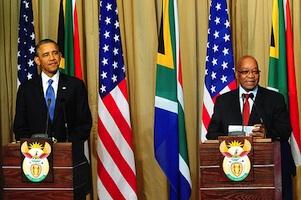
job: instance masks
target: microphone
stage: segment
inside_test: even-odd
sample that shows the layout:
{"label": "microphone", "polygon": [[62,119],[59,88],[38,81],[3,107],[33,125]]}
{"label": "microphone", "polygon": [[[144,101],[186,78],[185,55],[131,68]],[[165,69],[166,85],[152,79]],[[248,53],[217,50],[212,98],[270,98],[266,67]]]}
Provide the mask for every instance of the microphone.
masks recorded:
{"label": "microphone", "polygon": [[66,142],[70,141],[69,140],[69,131],[67,119],[65,104],[66,101],[65,98],[61,98],[61,102],[63,113],[64,124],[66,132]]}
{"label": "microphone", "polygon": [[[47,113],[46,128],[46,132],[45,130],[46,134],[46,137],[51,139],[52,142],[56,143],[56,139],[54,138],[52,134],[52,130],[49,131],[49,115],[50,115],[49,110],[51,102],[51,98],[48,98],[47,101]],[[49,132],[49,136],[47,133]]]}
{"label": "microphone", "polygon": [[[227,134],[230,136],[245,136],[246,134],[244,128],[245,130],[243,119],[243,109],[241,109],[242,122],[241,123],[241,129],[240,131],[238,127],[237,130],[233,131],[231,131]],[[245,94],[243,94],[241,96],[242,100],[242,104],[243,106],[246,100]]]}
{"label": "microphone", "polygon": [[257,115],[259,118],[264,130],[264,137],[266,137],[267,131],[266,126],[265,124],[262,116],[263,116],[257,107],[257,106],[254,99],[254,95],[252,92],[249,96],[253,102],[253,104],[254,110]]}
{"label": "microphone", "polygon": [[30,137],[32,138],[49,138],[48,134],[49,130],[49,108],[51,103],[51,99],[49,97],[47,100],[47,106],[46,121],[45,129],[44,133],[40,133],[34,134]]}
{"label": "microphone", "polygon": [[49,125],[49,113],[50,115],[49,110],[51,102],[51,98],[48,98],[47,101],[47,108],[46,121],[46,125],[45,134],[48,139]]}
{"label": "microphone", "polygon": [[242,107],[241,111],[242,121],[242,130],[241,130],[243,134],[244,135],[245,135],[244,126],[244,120],[243,113],[243,109],[245,102],[247,99],[246,100],[246,96],[243,92],[242,97]]}
{"label": "microphone", "polygon": [[264,125],[264,122],[262,116],[257,108],[256,103],[255,105],[254,95],[255,94],[251,93],[249,95],[250,98],[253,102],[253,106],[255,111],[259,117],[260,118],[260,122]]}

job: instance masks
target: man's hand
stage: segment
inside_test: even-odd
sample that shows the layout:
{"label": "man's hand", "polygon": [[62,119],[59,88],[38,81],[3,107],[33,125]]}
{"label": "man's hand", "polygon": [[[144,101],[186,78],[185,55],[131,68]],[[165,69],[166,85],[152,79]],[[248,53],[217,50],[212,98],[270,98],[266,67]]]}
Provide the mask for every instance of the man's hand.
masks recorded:
{"label": "man's hand", "polygon": [[266,132],[266,130],[263,124],[255,124],[253,129],[252,130],[251,136],[255,137],[256,138],[265,138]]}

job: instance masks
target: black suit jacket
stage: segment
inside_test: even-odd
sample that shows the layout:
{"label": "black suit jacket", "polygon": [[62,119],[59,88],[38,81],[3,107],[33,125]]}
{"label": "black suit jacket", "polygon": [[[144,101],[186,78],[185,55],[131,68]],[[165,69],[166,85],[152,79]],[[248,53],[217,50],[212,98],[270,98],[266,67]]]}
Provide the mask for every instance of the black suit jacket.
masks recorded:
{"label": "black suit jacket", "polygon": [[[262,119],[265,126],[267,130],[267,137],[280,140],[287,141],[291,134],[291,129],[288,111],[285,103],[284,98],[280,93],[258,86],[258,89],[254,104],[253,105],[249,120],[248,125],[260,124]],[[208,128],[208,132],[206,137],[209,139],[217,139],[218,136],[224,135],[228,135],[228,125],[242,125],[242,114],[240,109],[239,94],[239,90],[237,89],[217,97],[214,108],[214,112],[210,123]]]}
{"label": "black suit jacket", "polygon": [[[274,140],[280,140],[281,146],[282,182],[283,199],[292,199],[291,182],[291,175],[295,175],[295,165],[292,156],[290,146],[288,142],[292,129],[291,129],[289,116],[283,95],[277,92],[258,86],[257,94],[252,109],[248,125],[260,124],[262,119],[267,131],[266,137],[271,138]],[[228,125],[242,125],[242,114],[240,109],[239,94],[239,90],[237,89],[217,97],[214,108],[214,112],[208,128],[207,139],[216,139],[220,136],[228,135]]]}
{"label": "black suit jacket", "polygon": [[[65,119],[68,125],[69,139],[71,141],[85,141],[89,136],[92,123],[90,110],[88,104],[87,92],[84,84],[81,80],[60,73],[55,108],[55,112],[53,122],[51,123],[51,134],[60,142],[66,141],[67,134],[66,136]],[[33,134],[41,133],[45,133],[46,129],[47,111],[47,107],[43,92],[41,75],[28,81],[20,86],[17,93],[16,110],[14,125],[14,131],[17,141],[22,137],[29,137]]]}
{"label": "black suit jacket", "polygon": [[[81,171],[75,172],[74,176],[79,177],[84,179],[83,182],[87,182],[86,190],[89,190],[90,184],[90,168],[84,153],[84,141],[88,139],[92,124],[92,120],[88,102],[87,91],[83,82],[76,78],[60,73],[56,100],[54,117],[53,122],[48,121],[48,135],[55,137],[58,142],[64,142],[67,140],[73,143],[73,158],[74,164],[84,163]],[[47,105],[44,96],[41,76],[38,76],[33,79],[26,82],[19,87],[17,95],[16,108],[13,131],[14,131],[16,140],[20,140],[20,138],[29,138],[34,134],[46,133],[47,109]],[[65,127],[65,122],[67,122],[68,128]]]}

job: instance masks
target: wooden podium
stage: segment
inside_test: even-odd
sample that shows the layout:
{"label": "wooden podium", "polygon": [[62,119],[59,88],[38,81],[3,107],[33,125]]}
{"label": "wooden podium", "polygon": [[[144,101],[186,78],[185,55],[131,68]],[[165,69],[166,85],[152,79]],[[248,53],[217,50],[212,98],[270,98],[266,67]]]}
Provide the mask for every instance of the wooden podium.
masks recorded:
{"label": "wooden podium", "polygon": [[201,143],[199,146],[200,165],[199,174],[200,187],[199,194],[201,200],[243,199],[270,200],[282,200],[281,169],[281,159],[280,146],[279,142],[271,142],[270,139],[259,139],[254,141],[253,142],[253,163],[251,163],[251,170],[254,170],[249,175],[253,176],[250,180],[246,179],[240,182],[237,182],[229,180],[224,173],[222,168],[222,164],[224,156],[219,152],[219,140],[206,141],[206,143]]}
{"label": "wooden podium", "polygon": [[79,163],[75,163],[72,159],[72,143],[57,143],[53,145],[53,182],[47,183],[42,182],[38,183],[26,182],[22,181],[21,157],[20,148],[20,144],[9,144],[3,147],[2,152],[2,156],[3,188],[3,196],[4,200],[20,200],[27,199],[36,200],[40,199],[57,200],[72,200],[75,194],[81,190],[84,185],[80,181],[81,177],[74,172],[81,170],[82,165]]}

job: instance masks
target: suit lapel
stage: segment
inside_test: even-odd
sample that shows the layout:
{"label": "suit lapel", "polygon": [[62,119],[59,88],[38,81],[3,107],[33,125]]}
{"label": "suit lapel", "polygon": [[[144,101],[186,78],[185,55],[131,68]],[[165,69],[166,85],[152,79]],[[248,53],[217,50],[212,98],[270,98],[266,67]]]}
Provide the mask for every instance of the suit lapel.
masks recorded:
{"label": "suit lapel", "polygon": [[232,116],[231,118],[235,121],[233,122],[240,122],[242,121],[242,117],[241,113],[240,104],[239,91],[240,90],[236,89],[233,94],[232,97],[230,104],[230,108],[231,108],[230,112]]}
{"label": "suit lapel", "polygon": [[39,104],[37,105],[41,105],[41,111],[42,109],[43,113],[47,113],[47,105],[45,100],[43,88],[41,74],[37,79],[37,81],[36,79],[37,84],[34,84],[35,90],[37,93],[37,97],[39,100]]}

